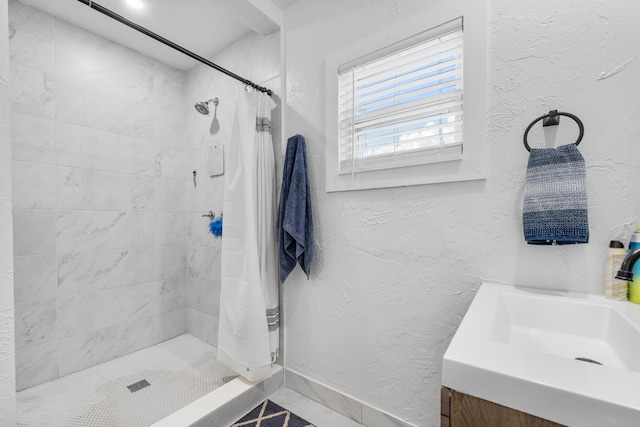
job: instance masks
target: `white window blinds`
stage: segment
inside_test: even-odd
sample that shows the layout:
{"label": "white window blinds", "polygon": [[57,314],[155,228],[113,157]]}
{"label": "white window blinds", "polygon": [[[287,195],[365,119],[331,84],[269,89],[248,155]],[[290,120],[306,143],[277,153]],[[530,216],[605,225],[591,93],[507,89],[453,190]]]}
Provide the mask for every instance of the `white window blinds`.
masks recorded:
{"label": "white window blinds", "polygon": [[339,157],[339,173],[348,173],[384,169],[460,159],[462,155],[463,117],[463,58],[462,17],[443,25],[380,50],[339,67]]}

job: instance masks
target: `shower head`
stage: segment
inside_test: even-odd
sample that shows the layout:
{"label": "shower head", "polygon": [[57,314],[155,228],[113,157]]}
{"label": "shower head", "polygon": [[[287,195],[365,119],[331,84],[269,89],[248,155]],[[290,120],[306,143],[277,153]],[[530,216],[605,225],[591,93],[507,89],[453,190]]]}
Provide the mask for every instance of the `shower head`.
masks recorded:
{"label": "shower head", "polygon": [[209,114],[209,109],[207,103],[203,102],[198,102],[195,104],[195,108],[200,114],[207,115]]}
{"label": "shower head", "polygon": [[203,115],[209,115],[210,111],[208,104],[212,101],[217,108],[218,102],[219,104],[219,100],[217,97],[204,102],[196,102],[194,106],[197,112],[198,112]]}

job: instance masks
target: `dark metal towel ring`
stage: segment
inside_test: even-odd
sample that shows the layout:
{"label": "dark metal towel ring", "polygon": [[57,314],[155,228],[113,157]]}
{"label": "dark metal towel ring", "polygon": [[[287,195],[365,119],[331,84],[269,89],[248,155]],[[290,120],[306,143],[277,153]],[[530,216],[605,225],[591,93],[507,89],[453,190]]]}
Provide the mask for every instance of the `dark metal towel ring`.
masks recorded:
{"label": "dark metal towel ring", "polygon": [[556,110],[552,110],[548,114],[541,116],[537,118],[529,124],[524,133],[523,140],[525,148],[530,152],[531,148],[528,143],[527,138],[528,134],[530,130],[538,121],[543,120],[543,126],[553,126],[559,124],[559,116],[566,116],[571,118],[578,124],[579,128],[579,135],[575,145],[579,145],[584,135],[584,127],[582,121],[576,116],[572,114],[564,112],[559,112]]}

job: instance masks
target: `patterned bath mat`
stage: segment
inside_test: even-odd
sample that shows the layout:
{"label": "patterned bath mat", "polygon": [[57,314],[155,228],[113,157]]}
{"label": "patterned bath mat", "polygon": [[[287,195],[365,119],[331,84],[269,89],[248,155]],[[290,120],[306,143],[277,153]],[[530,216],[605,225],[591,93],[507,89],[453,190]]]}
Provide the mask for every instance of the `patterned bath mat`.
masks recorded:
{"label": "patterned bath mat", "polygon": [[315,426],[286,409],[283,408],[269,400],[265,400],[262,404],[259,405],[230,427],[315,427]]}

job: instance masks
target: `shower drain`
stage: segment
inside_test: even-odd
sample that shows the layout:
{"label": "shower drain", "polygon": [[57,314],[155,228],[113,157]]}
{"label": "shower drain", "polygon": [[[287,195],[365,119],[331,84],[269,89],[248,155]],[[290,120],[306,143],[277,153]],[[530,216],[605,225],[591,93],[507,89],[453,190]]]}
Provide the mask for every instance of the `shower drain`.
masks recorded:
{"label": "shower drain", "polygon": [[601,365],[603,364],[595,360],[589,358],[581,357],[576,357],[575,360],[584,361],[582,362],[587,362],[595,364]]}
{"label": "shower drain", "polygon": [[150,383],[145,379],[142,380],[137,382],[133,384],[127,386],[131,393],[133,393],[142,389],[148,386],[150,386]]}

